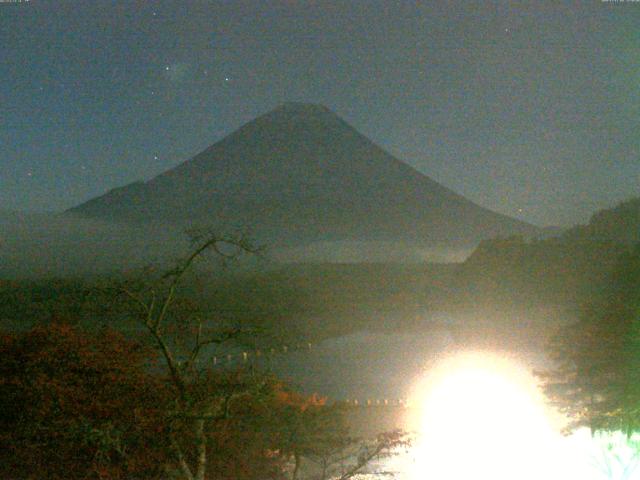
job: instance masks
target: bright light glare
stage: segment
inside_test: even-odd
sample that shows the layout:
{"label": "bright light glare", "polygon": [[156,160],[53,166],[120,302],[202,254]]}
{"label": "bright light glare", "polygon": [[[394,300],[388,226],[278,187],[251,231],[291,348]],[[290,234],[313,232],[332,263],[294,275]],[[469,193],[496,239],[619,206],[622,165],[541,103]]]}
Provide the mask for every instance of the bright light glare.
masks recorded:
{"label": "bright light glare", "polygon": [[581,450],[589,440],[566,439],[560,435],[557,420],[546,406],[533,375],[514,360],[486,353],[466,353],[444,360],[423,380],[413,400],[423,407],[412,423],[420,426],[419,438],[413,452],[414,457],[410,479],[457,480],[556,480],[564,479],[598,480],[606,478],[599,469],[589,464]]}

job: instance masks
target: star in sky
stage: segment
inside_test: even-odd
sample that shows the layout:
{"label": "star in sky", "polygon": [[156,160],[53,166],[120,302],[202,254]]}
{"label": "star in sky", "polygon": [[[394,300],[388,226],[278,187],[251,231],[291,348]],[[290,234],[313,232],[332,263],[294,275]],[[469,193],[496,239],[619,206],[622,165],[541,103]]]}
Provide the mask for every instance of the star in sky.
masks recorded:
{"label": "star in sky", "polygon": [[[8,38],[0,43],[0,59],[12,68],[0,68],[2,108],[0,123],[0,205],[3,209],[62,210],[140,178],[151,178],[283,102],[293,100],[324,104],[378,144],[448,188],[501,213],[518,214],[518,206],[526,205],[521,215],[533,223],[570,225],[588,219],[592,212],[638,194],[638,139],[633,129],[611,127],[635,124],[639,96],[634,66],[640,47],[637,31],[640,7],[604,8],[598,1],[570,9],[528,1],[513,9],[508,0],[499,0],[497,6],[471,6],[466,3],[415,2],[403,9],[363,9],[359,2],[337,2],[329,8],[321,2],[291,2],[284,16],[281,8],[257,2],[198,2],[192,13],[180,2],[147,2],[139,0],[123,10],[104,9],[95,1],[73,6],[58,2],[33,2],[35,7],[0,16],[0,29]],[[68,189],[67,171],[79,172],[83,163],[95,177],[76,190]],[[497,164],[505,174],[498,183],[492,172]],[[162,151],[163,162],[153,160],[155,151]],[[86,41],[96,48],[77,48]],[[40,190],[31,188],[37,178]]]}
{"label": "star in sky", "polygon": [[170,82],[174,83],[178,83],[187,80],[189,76],[191,69],[191,63],[182,61],[177,61],[164,67],[164,75]]}

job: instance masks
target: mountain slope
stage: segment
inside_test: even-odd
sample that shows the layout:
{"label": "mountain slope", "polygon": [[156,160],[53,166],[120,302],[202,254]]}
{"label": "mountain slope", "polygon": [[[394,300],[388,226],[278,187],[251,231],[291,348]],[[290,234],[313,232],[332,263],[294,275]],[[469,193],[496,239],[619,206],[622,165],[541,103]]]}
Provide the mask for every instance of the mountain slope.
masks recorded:
{"label": "mountain slope", "polygon": [[576,310],[581,304],[592,303],[601,295],[609,295],[613,274],[620,266],[622,255],[632,253],[633,244],[640,241],[640,196],[621,203],[612,208],[600,210],[593,214],[588,224],[576,226],[557,236],[528,242],[520,238],[484,240],[456,270],[453,290],[461,293],[457,304],[474,306],[503,303],[521,306],[537,304],[544,305],[564,305]]}
{"label": "mountain slope", "polygon": [[138,182],[112,191],[72,209],[68,213],[87,217],[121,221],[166,222],[179,225],[212,224],[248,228],[259,238],[292,244],[316,241],[353,240],[416,241],[429,245],[471,245],[482,239],[499,235],[536,234],[537,228],[480,207],[434,181],[381,149],[325,107],[309,104],[287,103],[256,119],[182,164],[146,182]]}
{"label": "mountain slope", "polygon": [[636,197],[620,203],[612,208],[601,210],[593,214],[588,224],[576,226],[565,233],[564,238],[568,240],[574,240],[587,239],[632,244],[630,243],[640,242],[640,197]]}

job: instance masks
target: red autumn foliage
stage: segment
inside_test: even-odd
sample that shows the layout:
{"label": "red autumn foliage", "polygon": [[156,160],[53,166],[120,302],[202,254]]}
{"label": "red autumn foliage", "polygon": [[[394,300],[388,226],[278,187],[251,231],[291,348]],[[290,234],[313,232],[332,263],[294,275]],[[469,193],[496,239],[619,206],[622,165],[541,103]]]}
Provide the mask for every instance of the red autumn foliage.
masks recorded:
{"label": "red autumn foliage", "polygon": [[289,407],[303,412],[310,408],[325,406],[327,403],[327,399],[318,395],[315,393],[309,396],[301,394],[297,392],[285,389],[283,385],[279,384],[277,387],[275,394],[277,402],[281,407]]}
{"label": "red autumn foliage", "polygon": [[[182,445],[187,446],[193,441],[188,423],[176,431],[167,419],[174,393],[167,380],[145,367],[157,354],[107,328],[95,334],[67,324],[54,323],[20,333],[0,332],[0,478],[25,479],[141,479],[166,478],[168,468],[175,470],[175,459],[168,443],[169,428],[180,435]],[[314,396],[308,397],[286,389],[278,380],[269,377],[260,392],[251,391],[242,372],[209,372],[189,387],[190,398],[212,398],[228,392],[240,392],[229,405],[228,414],[207,425],[209,475],[224,480],[280,479],[292,448],[288,433],[291,428],[298,430],[311,411],[323,407],[325,400]]]}
{"label": "red autumn foliage", "polygon": [[123,479],[128,478],[153,478],[162,476],[164,460],[162,400],[163,383],[145,372],[144,363],[150,354],[139,345],[126,339],[119,333],[106,329],[96,334],[89,334],[64,323],[37,327],[27,333],[2,333],[0,337],[0,478],[54,479],[95,478]]}

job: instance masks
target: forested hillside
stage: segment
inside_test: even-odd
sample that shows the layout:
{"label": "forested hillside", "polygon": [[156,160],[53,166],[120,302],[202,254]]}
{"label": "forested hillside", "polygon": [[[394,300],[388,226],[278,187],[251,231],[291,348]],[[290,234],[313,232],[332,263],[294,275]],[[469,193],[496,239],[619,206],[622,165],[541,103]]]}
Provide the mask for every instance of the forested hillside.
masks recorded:
{"label": "forested hillside", "polygon": [[640,199],[633,199],[610,209],[595,213],[588,225],[577,226],[554,238],[527,240],[520,237],[501,238],[483,241],[468,259],[458,267],[452,287],[461,306],[499,304],[524,307],[543,304],[557,305],[570,308],[582,303],[586,299],[602,292],[621,254],[628,252],[632,243],[640,241]]}

